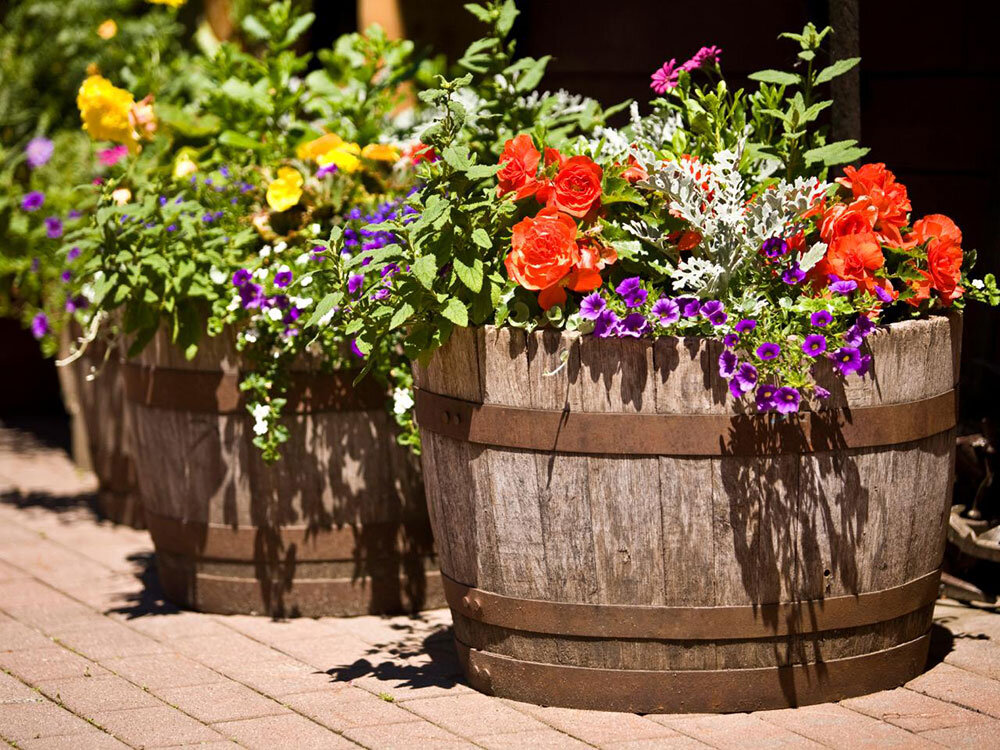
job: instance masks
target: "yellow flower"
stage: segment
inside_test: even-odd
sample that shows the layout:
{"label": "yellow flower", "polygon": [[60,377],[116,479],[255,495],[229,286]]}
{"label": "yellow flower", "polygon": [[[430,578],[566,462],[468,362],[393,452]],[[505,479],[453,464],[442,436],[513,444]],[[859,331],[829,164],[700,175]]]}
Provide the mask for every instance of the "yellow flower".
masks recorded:
{"label": "yellow flower", "polygon": [[185,4],[186,0],[148,0],[148,2],[155,4],[160,4],[167,5],[174,8],[177,8]]}
{"label": "yellow flower", "polygon": [[267,202],[274,211],[284,211],[297,204],[302,194],[303,179],[297,170],[287,167],[283,167],[278,170],[278,177],[269,184],[266,195]]}
{"label": "yellow flower", "polygon": [[84,81],[79,90],[77,102],[80,111],[84,129],[96,140],[110,140],[128,145],[133,152],[138,147],[138,136],[129,117],[135,100],[130,92],[116,87],[100,75],[91,75]]}
{"label": "yellow flower", "polygon": [[361,152],[361,148],[358,144],[349,142],[342,142],[341,144],[327,151],[315,159],[320,166],[334,165],[340,170],[344,172],[351,173],[357,171],[361,166],[361,162],[358,156]]}
{"label": "yellow flower", "polygon": [[182,150],[178,155],[175,161],[172,174],[174,179],[180,179],[197,171],[198,165],[187,150]]}
{"label": "yellow flower", "polygon": [[367,159],[379,161],[394,162],[398,161],[400,157],[398,150],[393,146],[386,144],[369,144],[364,147],[361,152],[362,157]]}
{"label": "yellow flower", "polygon": [[100,24],[97,29],[97,33],[99,37],[105,40],[110,40],[117,34],[118,28],[116,23],[114,20],[109,18]]}
{"label": "yellow flower", "polygon": [[315,139],[299,145],[296,152],[299,159],[305,160],[310,159],[315,159],[324,154],[328,151],[339,146],[345,142],[337,135],[332,133],[328,133]]}
{"label": "yellow flower", "polygon": [[128,188],[119,188],[112,192],[111,197],[115,204],[120,205],[126,204],[132,199],[132,194]]}

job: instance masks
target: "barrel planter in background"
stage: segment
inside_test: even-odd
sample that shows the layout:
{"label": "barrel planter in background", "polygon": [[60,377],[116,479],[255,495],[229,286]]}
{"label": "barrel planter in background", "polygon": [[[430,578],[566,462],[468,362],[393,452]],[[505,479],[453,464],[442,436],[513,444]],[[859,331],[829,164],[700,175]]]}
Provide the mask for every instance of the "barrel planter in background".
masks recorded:
{"label": "barrel planter in background", "polygon": [[782,417],[752,413],[753,405],[735,405],[716,369],[720,347],[704,340],[601,339],[558,331],[525,332],[508,328],[462,329],[417,372],[416,414],[422,432],[425,485],[460,658],[470,685],[486,693],[546,705],[648,713],[749,711],[824,702],[898,686],[924,670],[951,495],[960,317],[894,323],[869,337],[874,376],[846,382],[820,373],[833,394],[822,411]]}
{"label": "barrel planter in background", "polygon": [[[65,405],[72,418],[74,460],[84,468],[92,470],[98,479],[97,503],[99,514],[113,522],[139,529],[146,528],[137,488],[135,468],[132,458],[124,399],[124,387],[120,371],[120,355],[113,350],[110,354],[104,341],[90,342],[79,357],[65,366],[57,368]],[[61,334],[60,357],[66,357],[72,349],[70,341],[80,334],[78,326],[71,326]]]}
{"label": "barrel planter in background", "polygon": [[285,418],[291,434],[279,462],[268,466],[253,443],[253,423],[239,389],[239,360],[230,335],[204,341],[190,362],[160,334],[137,358],[123,365],[133,431],[140,490],[155,549],[160,582],[168,599],[199,611],[284,616],[336,616],[414,611],[444,604],[420,478],[414,459],[394,441],[394,423],[385,411],[385,389],[370,379],[353,388],[354,372],[320,374],[305,363],[293,374]]}

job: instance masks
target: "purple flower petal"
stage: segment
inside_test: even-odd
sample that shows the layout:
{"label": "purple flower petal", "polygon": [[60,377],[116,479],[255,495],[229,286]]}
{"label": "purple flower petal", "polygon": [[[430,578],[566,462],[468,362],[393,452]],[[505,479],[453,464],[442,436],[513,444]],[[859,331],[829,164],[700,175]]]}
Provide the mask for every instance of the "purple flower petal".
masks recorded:
{"label": "purple flower petal", "polygon": [[653,304],[651,314],[657,318],[659,325],[666,326],[677,322],[680,318],[680,307],[676,301],[668,298],[662,297]]}
{"label": "purple flower petal", "polygon": [[827,347],[827,342],[826,337],[820,334],[811,334],[805,337],[802,347],[803,352],[808,355],[814,357],[819,355],[826,351]]}
{"label": "purple flower petal", "polygon": [[728,379],[733,377],[736,373],[738,363],[738,359],[736,355],[733,351],[727,349],[719,356],[718,363],[720,377]]}
{"label": "purple flower petal", "polygon": [[785,414],[793,413],[798,411],[801,398],[799,391],[793,387],[785,386],[778,389],[773,395],[772,399],[774,404],[774,408],[780,413]]}
{"label": "purple flower petal", "polygon": [[580,308],[580,316],[587,320],[596,320],[606,307],[606,303],[599,292],[594,292],[581,299]]}
{"label": "purple flower petal", "polygon": [[811,324],[816,327],[825,327],[831,323],[833,319],[832,314],[826,310],[821,310],[813,313],[810,317]]}
{"label": "purple flower petal", "polygon": [[773,360],[779,356],[781,352],[781,348],[778,344],[770,342],[766,342],[758,346],[755,353],[760,360],[765,361]]}

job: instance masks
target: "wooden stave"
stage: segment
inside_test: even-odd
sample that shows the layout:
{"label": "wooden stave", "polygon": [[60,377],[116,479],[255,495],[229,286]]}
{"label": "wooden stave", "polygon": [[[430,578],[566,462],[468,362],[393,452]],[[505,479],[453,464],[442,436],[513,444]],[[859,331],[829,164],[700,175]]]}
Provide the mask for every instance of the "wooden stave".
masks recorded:
{"label": "wooden stave", "polygon": [[[510,560],[511,547],[497,547],[499,503],[484,497],[499,467],[526,466],[527,451],[469,444],[423,430],[424,464],[432,522],[440,545],[442,571],[465,584],[501,594],[534,598],[549,598],[538,590],[539,572],[518,577]],[[433,392],[467,400],[529,408],[562,409],[565,404],[582,411],[664,411],[664,401],[658,397],[646,400],[646,404],[614,402],[613,389],[626,375],[612,371],[605,402],[587,401],[588,381],[576,388],[566,387],[567,376],[545,376],[562,381],[563,389],[546,384],[539,373],[556,371],[561,363],[557,352],[571,336],[550,330],[526,335],[517,331],[489,328],[460,330],[449,344],[424,367],[415,367],[416,385]],[[699,669],[777,666],[773,643],[729,641],[701,651],[678,644],[622,643],[532,634],[528,622],[521,632],[478,623],[453,610],[457,640],[467,645],[489,643],[489,648],[517,660],[566,665],[613,665],[618,669]],[[759,459],[747,473],[794,467],[797,482],[801,475],[821,485],[823,474],[857,461],[869,461],[901,451],[912,456],[932,455],[925,472],[938,477],[937,497],[942,499],[940,522],[924,524],[923,551],[905,572],[917,575],[937,569],[944,550],[944,518],[950,501],[950,474],[953,463],[954,429],[902,446],[815,454],[803,457]],[[830,408],[892,404],[938,394],[913,390],[914,382],[933,392],[953,388],[957,381],[961,318],[955,315],[931,321],[915,321],[896,326],[911,343],[923,341],[926,361],[935,353],[940,366],[931,378],[912,378],[903,389],[873,389],[870,383],[833,391]],[[809,635],[787,639],[785,652],[819,660],[860,655],[928,631],[932,607],[924,607],[905,617],[863,630],[823,635],[822,646],[805,655]],[[761,603],[842,592],[849,588],[872,590],[880,588],[877,571],[862,582],[857,569],[850,578],[842,570],[825,568],[821,577],[815,569],[794,593],[781,586],[754,592]],[[629,458],[597,456],[597,463],[612,466],[626,461],[658,467],[660,476],[680,471],[703,481],[720,481],[726,459]],[[609,345],[620,349],[617,360],[653,369],[667,343],[597,341],[585,338],[564,369],[573,370],[573,356],[577,357],[577,374],[588,347]],[[725,408],[724,385],[711,368],[700,382],[679,384],[690,413],[718,413]],[[535,497],[542,476],[557,477],[557,486],[580,486],[581,469],[573,463],[595,459],[568,454],[536,455]],[[731,586],[721,594],[694,584],[686,592],[675,586],[670,604],[751,604],[749,596],[741,600]],[[587,586],[596,571],[568,564],[556,568],[556,579],[565,581],[569,601],[592,601],[595,592]],[[904,368],[879,356],[893,340],[882,330],[871,339],[879,382]],[[708,513],[688,510],[687,518],[674,518],[689,537],[692,525],[724,526],[709,506]],[[566,521],[589,545],[593,531],[574,521],[585,515],[564,510],[547,516],[551,528]],[[528,378],[505,369],[504,351],[510,360],[537,357],[540,367],[529,366]],[[521,535],[528,550],[551,539],[543,524]],[[710,346],[700,345],[688,358],[705,368],[718,357]],[[517,499],[532,494],[530,477],[504,496]],[[675,508],[683,510],[692,498],[681,481]],[[456,362],[477,361],[478,370],[470,374],[448,364],[449,358]],[[464,507],[453,498],[461,497],[464,484],[475,508]],[[801,513],[806,517],[820,513],[822,502],[813,502]],[[678,560],[664,559],[656,571],[670,570]],[[462,525],[463,537],[456,539],[448,530]],[[817,538],[811,557],[822,559]],[[437,470],[437,464],[447,465],[447,477]],[[552,568],[552,560],[544,554],[541,563]],[[547,512],[560,504],[549,498]],[[452,519],[452,527],[442,526],[443,519]],[[502,355],[488,360],[490,350]],[[686,342],[672,344],[679,350]]]}
{"label": "wooden stave", "polygon": [[[280,616],[335,616],[411,612],[444,605],[420,480],[414,461],[391,439],[393,425],[381,406],[376,410],[293,414],[283,419],[291,430],[296,459],[309,454],[305,431],[322,447],[323,456],[296,468],[281,462],[270,468],[259,458],[252,443],[251,419],[246,413],[210,414],[149,407],[131,400],[126,404],[133,423],[142,498],[148,509],[160,578],[168,597],[185,607],[216,613],[264,613]],[[139,366],[238,374],[240,362],[229,331],[207,341],[193,360],[187,360],[160,335],[134,361]],[[185,526],[204,545],[207,534],[244,534],[231,548],[227,576],[211,571],[220,562],[215,552],[173,551],[163,519]],[[296,561],[293,574],[274,550],[263,563],[253,546],[254,537],[263,548],[306,555],[310,562]],[[352,442],[362,436],[375,457],[367,474],[352,474],[362,462]],[[301,577],[300,572],[324,573],[313,562],[337,568],[333,577]],[[189,474],[166,488],[161,481],[170,468]],[[201,455],[208,465],[201,473],[187,470],[191,455]],[[358,547],[347,554],[343,548],[345,530],[358,539]],[[243,566],[231,557],[246,548]],[[283,486],[295,489],[291,497],[282,494]],[[388,565],[399,569],[395,577],[385,570]],[[308,360],[298,364],[309,373]],[[158,445],[156,452],[140,447]]]}

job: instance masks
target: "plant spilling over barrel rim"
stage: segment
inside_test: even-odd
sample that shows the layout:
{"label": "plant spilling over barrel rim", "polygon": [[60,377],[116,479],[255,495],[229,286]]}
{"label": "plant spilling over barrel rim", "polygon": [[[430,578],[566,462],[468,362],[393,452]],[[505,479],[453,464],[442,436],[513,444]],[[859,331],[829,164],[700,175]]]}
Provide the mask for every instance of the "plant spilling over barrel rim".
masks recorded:
{"label": "plant spilling over barrel rim", "polygon": [[[385,338],[403,329],[405,350],[412,358],[425,358],[459,327],[489,324],[522,328],[557,327],[603,338],[680,336],[716,339],[725,345],[716,364],[734,399],[747,399],[761,411],[794,412],[830,397],[814,376],[831,365],[842,375],[864,377],[872,367],[863,342],[878,325],[963,305],[969,299],[998,304],[1000,297],[994,277],[969,278],[976,253],[963,247],[961,230],[946,216],[913,214],[907,189],[883,163],[853,164],[868,152],[851,140],[829,142],[821,117],[831,103],[820,96],[824,86],[859,63],[857,58],[818,65],[828,30],[807,25],[801,33],[781,35],[798,45],[796,73],[767,70],[751,75],[757,89],[732,91],[721,76],[722,49],[705,46],[683,65],[672,59],[652,75],[653,99],[645,115],[632,103],[630,123],[621,129],[598,123],[585,136],[569,139],[543,119],[510,133],[494,132],[504,143],[498,160],[491,163],[468,134],[477,115],[463,106],[459,93],[470,80],[450,81],[424,95],[446,102],[441,118],[422,138],[442,159],[421,166],[422,190],[408,199],[416,220],[386,222],[381,228],[398,236],[396,243],[364,257],[369,277],[387,267],[400,269],[390,299],[346,294],[340,310],[360,352],[377,352]],[[476,10],[487,16],[508,11],[509,3]],[[497,85],[481,73],[472,88]]]}

